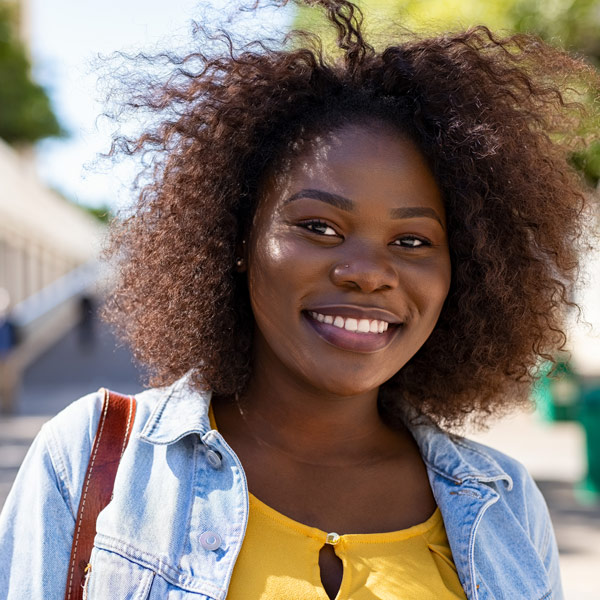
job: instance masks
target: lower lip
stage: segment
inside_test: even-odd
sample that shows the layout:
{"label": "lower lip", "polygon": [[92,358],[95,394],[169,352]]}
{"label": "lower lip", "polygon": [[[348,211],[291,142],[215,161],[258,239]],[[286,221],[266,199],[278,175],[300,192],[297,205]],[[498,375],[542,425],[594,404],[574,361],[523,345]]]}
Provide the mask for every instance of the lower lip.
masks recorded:
{"label": "lower lip", "polygon": [[364,333],[354,332],[315,320],[308,314],[303,312],[303,317],[322,339],[334,346],[344,350],[362,353],[369,353],[376,352],[388,346],[392,340],[403,326],[390,326],[384,333]]}

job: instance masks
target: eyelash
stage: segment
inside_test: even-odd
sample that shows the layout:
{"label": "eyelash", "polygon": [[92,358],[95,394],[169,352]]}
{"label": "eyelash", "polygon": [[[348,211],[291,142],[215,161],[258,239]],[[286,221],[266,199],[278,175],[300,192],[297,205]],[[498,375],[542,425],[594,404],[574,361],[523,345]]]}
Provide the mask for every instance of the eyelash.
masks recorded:
{"label": "eyelash", "polygon": [[320,232],[313,228],[316,226],[319,226],[324,228],[328,228],[335,232],[337,236],[338,235],[334,228],[325,222],[317,219],[314,219],[300,223],[300,226],[314,233],[328,237],[334,237],[333,235]]}
{"label": "eyelash", "polygon": [[[432,245],[428,240],[412,235],[408,235],[400,238],[394,242],[394,245],[397,245],[404,248],[415,249],[421,248],[428,247]],[[408,246],[400,244],[395,243],[397,241],[402,241],[407,240],[415,240],[421,243],[416,246],[408,245]]]}
{"label": "eyelash", "polygon": [[[432,245],[430,241],[426,239],[413,235],[407,235],[399,238],[391,244],[404,248],[413,249],[428,247]],[[314,233],[327,237],[336,237],[333,235],[324,233],[316,230],[315,227],[328,228],[335,232],[335,229],[325,222],[318,219],[313,219],[299,224],[302,227]],[[408,240],[414,240],[420,242],[420,244],[415,246],[409,245],[405,245],[395,242],[402,242]],[[338,235],[336,231],[336,235]]]}

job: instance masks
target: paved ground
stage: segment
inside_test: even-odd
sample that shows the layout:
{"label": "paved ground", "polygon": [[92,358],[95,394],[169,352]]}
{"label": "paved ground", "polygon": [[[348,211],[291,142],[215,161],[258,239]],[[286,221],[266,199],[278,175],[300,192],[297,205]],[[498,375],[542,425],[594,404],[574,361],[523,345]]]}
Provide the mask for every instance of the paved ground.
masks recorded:
{"label": "paved ground", "polygon": [[[600,504],[586,504],[576,497],[574,489],[585,473],[583,434],[579,426],[573,423],[549,424],[541,422],[536,415],[521,414],[497,424],[488,434],[476,436],[479,440],[496,447],[519,459],[529,468],[548,502],[557,534],[566,596],[568,600],[600,600],[600,579],[597,575],[600,568]],[[73,332],[42,358],[27,372],[20,396],[17,414],[11,417],[0,417],[0,507],[2,505],[21,462],[33,438],[43,423],[70,402],[87,393],[103,386],[125,393],[133,393],[141,388],[138,375],[126,350],[116,349],[114,340],[105,329],[99,328],[93,346],[82,345],[78,332]]]}

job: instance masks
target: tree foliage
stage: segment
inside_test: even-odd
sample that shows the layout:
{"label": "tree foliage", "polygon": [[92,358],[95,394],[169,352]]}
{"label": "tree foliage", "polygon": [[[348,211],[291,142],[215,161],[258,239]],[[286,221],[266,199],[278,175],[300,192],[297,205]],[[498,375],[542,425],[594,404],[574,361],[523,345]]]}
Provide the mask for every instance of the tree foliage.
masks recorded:
{"label": "tree foliage", "polygon": [[45,137],[61,135],[62,131],[50,105],[49,99],[43,88],[32,80],[30,64],[25,48],[15,34],[15,13],[13,7],[0,0],[0,137],[11,144],[23,144],[32,143]]}
{"label": "tree foliage", "polygon": [[[549,43],[585,57],[590,63],[600,69],[600,0],[487,0],[483,2],[479,0],[355,0],[365,16],[365,30],[370,34],[376,48],[380,37],[382,43],[390,43],[389,33],[392,27],[401,33],[402,29],[424,34],[433,34],[483,24],[500,33],[525,32],[536,34]],[[593,140],[586,151],[579,152],[571,158],[573,163],[595,186],[600,181],[600,142],[598,138],[598,119],[592,118],[582,135]],[[312,31],[322,36],[328,50],[335,52],[333,38],[327,29],[322,28],[324,21],[317,10],[300,5],[296,14],[294,28]],[[600,90],[589,90],[588,103],[597,103],[591,112],[597,114],[597,106]]]}
{"label": "tree foliage", "polygon": [[[479,0],[356,0],[356,4],[363,10],[367,27],[376,31],[387,26],[391,21],[413,31],[432,34],[483,24],[494,30],[535,33],[545,40],[567,49],[581,53],[600,63],[600,0],[487,0],[483,2]],[[297,11],[294,27],[312,30],[319,27],[318,11],[300,6]]]}
{"label": "tree foliage", "polygon": [[586,56],[598,67],[600,67],[600,0],[553,0],[542,2],[538,0],[514,0],[508,15],[511,27],[517,31],[527,31],[534,32],[550,43],[555,43],[568,50],[577,52]]}

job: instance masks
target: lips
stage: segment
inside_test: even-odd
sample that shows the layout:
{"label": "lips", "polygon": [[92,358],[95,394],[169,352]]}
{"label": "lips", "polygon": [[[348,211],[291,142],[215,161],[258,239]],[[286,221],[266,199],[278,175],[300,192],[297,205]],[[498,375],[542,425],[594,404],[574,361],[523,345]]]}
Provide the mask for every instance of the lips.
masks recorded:
{"label": "lips", "polygon": [[366,309],[354,307],[339,306],[337,307],[319,307],[319,309],[303,311],[304,318],[320,337],[330,344],[344,350],[365,353],[376,352],[386,347],[399,332],[402,324],[395,315],[380,309]]}

